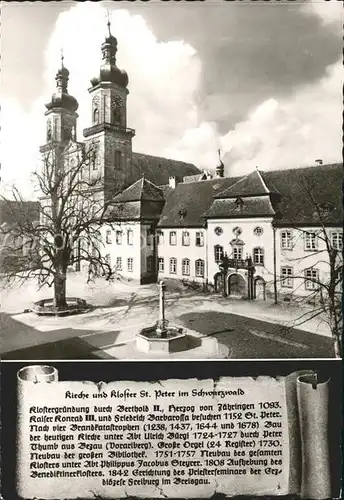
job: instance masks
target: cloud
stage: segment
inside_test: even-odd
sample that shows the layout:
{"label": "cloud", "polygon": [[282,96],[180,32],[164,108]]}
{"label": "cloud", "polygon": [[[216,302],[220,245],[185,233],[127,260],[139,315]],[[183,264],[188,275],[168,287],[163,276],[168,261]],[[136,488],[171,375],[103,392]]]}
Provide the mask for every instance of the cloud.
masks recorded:
{"label": "cloud", "polygon": [[340,62],[328,67],[327,74],[318,83],[305,86],[297,91],[291,98],[278,99],[272,98],[265,100],[250,112],[245,120],[238,123],[225,134],[221,136],[217,133],[216,125],[204,122],[193,130],[188,130],[170,151],[178,158],[186,158],[205,168],[209,168],[209,162],[212,157],[212,166],[215,166],[215,148],[221,146],[227,177],[249,173],[257,166],[264,170],[290,168],[314,164],[315,159],[322,158],[324,162],[333,162],[340,161],[342,144],[341,135],[342,120],[341,111],[342,107],[341,90],[343,75],[342,66]]}
{"label": "cloud", "polygon": [[[147,25],[142,16],[130,14],[127,10],[116,10],[113,20],[112,30],[118,40],[119,45],[117,64],[128,72],[130,81],[130,93],[128,101],[128,126],[137,129],[137,136],[134,140],[134,150],[151,154],[161,155],[171,138],[180,137],[189,129],[197,124],[197,108],[194,101],[194,95],[199,85],[201,64],[194,49],[183,41],[159,42]],[[37,162],[33,161],[34,151],[38,151],[39,145],[44,142],[44,109],[43,102],[47,102],[54,89],[56,71],[60,62],[60,52],[63,47],[65,66],[70,70],[69,93],[77,98],[79,103],[78,138],[82,140],[82,129],[91,125],[91,99],[87,90],[90,85],[90,78],[98,74],[101,61],[100,47],[106,34],[106,11],[100,4],[87,2],[73,6],[69,11],[60,13],[46,50],[45,57],[46,64],[42,94],[29,113],[21,112],[18,103],[9,102],[5,105],[7,110],[3,119],[7,146],[3,152],[3,178],[7,183],[21,174],[26,175],[35,168]],[[22,147],[12,155],[19,134],[23,138]]]}

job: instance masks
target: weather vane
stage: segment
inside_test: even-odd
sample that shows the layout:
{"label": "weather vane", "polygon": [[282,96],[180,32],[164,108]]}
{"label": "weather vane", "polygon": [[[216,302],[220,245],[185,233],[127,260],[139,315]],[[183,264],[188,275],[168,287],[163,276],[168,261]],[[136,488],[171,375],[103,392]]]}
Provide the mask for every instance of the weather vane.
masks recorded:
{"label": "weather vane", "polygon": [[107,17],[106,15],[107,19],[107,27],[108,25],[109,36],[111,36],[111,25],[110,16],[109,9],[106,9]]}
{"label": "weather vane", "polygon": [[64,57],[64,53],[63,48],[60,49],[61,59],[61,64],[63,68]]}

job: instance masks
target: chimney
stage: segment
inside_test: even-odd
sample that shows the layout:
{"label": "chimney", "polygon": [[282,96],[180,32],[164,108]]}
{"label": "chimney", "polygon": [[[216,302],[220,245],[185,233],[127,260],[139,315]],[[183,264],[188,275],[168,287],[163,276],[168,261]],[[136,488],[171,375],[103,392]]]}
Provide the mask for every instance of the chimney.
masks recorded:
{"label": "chimney", "polygon": [[177,184],[176,177],[174,176],[170,176],[169,179],[169,187],[173,189],[175,189]]}
{"label": "chimney", "polygon": [[321,159],[316,159],[315,162],[316,163],[319,165],[323,165],[323,160]]}

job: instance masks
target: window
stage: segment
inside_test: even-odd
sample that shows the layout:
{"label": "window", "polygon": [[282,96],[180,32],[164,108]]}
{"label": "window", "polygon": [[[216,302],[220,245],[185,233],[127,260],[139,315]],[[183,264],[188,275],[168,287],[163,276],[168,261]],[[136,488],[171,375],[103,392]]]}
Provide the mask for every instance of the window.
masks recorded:
{"label": "window", "polygon": [[117,257],[116,260],[116,268],[118,271],[122,271],[122,257]]}
{"label": "window", "polygon": [[318,287],[319,276],[319,272],[318,269],[312,268],[305,270],[305,289],[308,290],[316,290]]}
{"label": "window", "polygon": [[128,258],[127,261],[127,268],[128,272],[132,272],[133,270],[133,258]]}
{"label": "window", "polygon": [[162,245],[164,242],[164,238],[163,231],[159,231],[161,230],[157,231],[157,243],[158,245]]}
{"label": "window", "polygon": [[216,245],[214,248],[214,254],[215,262],[218,263],[221,261],[224,254],[223,247],[219,245]]}
{"label": "window", "polygon": [[158,260],[158,268],[159,272],[164,272],[164,259],[163,257],[159,257]]}
{"label": "window", "polygon": [[292,232],[290,231],[281,231],[281,249],[292,249],[293,242],[292,239]]}
{"label": "window", "polygon": [[259,226],[258,226],[256,227],[255,227],[253,232],[254,232],[255,235],[259,236],[263,234],[263,228]]}
{"label": "window", "polygon": [[190,235],[188,231],[183,231],[182,236],[182,245],[185,246],[189,246],[190,244]]}
{"label": "window", "polygon": [[330,234],[331,240],[331,244],[333,248],[338,250],[342,250],[343,246],[343,233],[339,232],[331,232],[331,236]]}
{"label": "window", "polygon": [[129,245],[133,245],[133,230],[129,229],[127,231],[127,244]]}
{"label": "window", "polygon": [[152,246],[153,242],[153,236],[154,234],[152,230],[148,230],[147,233],[147,246]]}
{"label": "window", "polygon": [[106,233],[106,242],[107,244],[111,244],[112,242],[112,234],[111,230],[107,230]]}
{"label": "window", "polygon": [[116,232],[116,244],[118,245],[122,245],[122,231],[118,230]]}
{"label": "window", "polygon": [[147,259],[147,272],[152,273],[153,271],[153,256],[148,256]]}
{"label": "window", "polygon": [[253,249],[253,263],[256,265],[264,265],[264,251],[262,248],[258,247],[257,247]]}
{"label": "window", "polygon": [[182,262],[182,274],[185,275],[190,275],[190,260],[188,259],[183,259]]}
{"label": "window", "polygon": [[99,123],[99,110],[96,106],[93,111],[93,124],[95,124],[95,125]]}
{"label": "window", "polygon": [[283,287],[292,288],[293,286],[293,268],[291,267],[281,267],[281,286]]}
{"label": "window", "polygon": [[177,233],[175,231],[171,231],[169,235],[169,239],[170,245],[176,245],[177,243]]}
{"label": "window", "polygon": [[317,248],[317,242],[316,233],[314,232],[307,232],[305,233],[304,234],[304,250],[309,251],[316,250]]}
{"label": "window", "polygon": [[121,167],[121,162],[122,156],[121,151],[115,151],[114,154],[114,168],[116,169],[120,169]]}
{"label": "window", "polygon": [[204,277],[204,261],[201,259],[197,259],[195,263],[195,271],[196,277]]}
{"label": "window", "polygon": [[121,120],[121,111],[119,107],[115,107],[112,112],[113,123],[115,124],[119,124]]}
{"label": "window", "polygon": [[241,260],[242,258],[243,247],[241,246],[233,246],[232,253],[233,259],[237,260]]}
{"label": "window", "polygon": [[196,232],[196,246],[204,246],[204,236],[203,232]]}
{"label": "window", "polygon": [[92,170],[97,170],[98,166],[98,149],[96,146],[95,148],[91,153],[91,160]]}
{"label": "window", "polygon": [[111,266],[111,256],[110,254],[106,254],[105,256],[105,260],[106,264],[109,264],[107,265]]}
{"label": "window", "polygon": [[176,274],[177,270],[177,259],[175,258],[170,258],[170,274]]}

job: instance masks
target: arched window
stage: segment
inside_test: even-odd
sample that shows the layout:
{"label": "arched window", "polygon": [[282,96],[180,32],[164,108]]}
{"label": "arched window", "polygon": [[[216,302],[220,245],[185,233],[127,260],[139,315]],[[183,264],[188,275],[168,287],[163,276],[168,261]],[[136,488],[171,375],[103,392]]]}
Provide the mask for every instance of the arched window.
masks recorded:
{"label": "arched window", "polygon": [[99,122],[99,111],[98,107],[95,107],[93,111],[93,124],[98,124]]}
{"label": "arched window", "polygon": [[196,277],[204,277],[204,261],[205,260],[199,259],[195,261],[195,273]]}
{"label": "arched window", "polygon": [[121,170],[121,164],[122,156],[121,151],[115,150],[114,153],[114,168],[119,170],[120,168]]}
{"label": "arched window", "polygon": [[113,124],[120,124],[121,120],[121,112],[120,108],[116,106],[113,110],[112,113],[112,120]]}
{"label": "arched window", "polygon": [[185,275],[189,276],[190,274],[190,260],[188,259],[183,259],[182,262],[182,274]]}
{"label": "arched window", "polygon": [[264,265],[264,249],[259,247],[257,247],[253,249],[253,263],[256,265]]}
{"label": "arched window", "polygon": [[50,119],[47,124],[47,142],[51,141],[52,139],[52,125]]}

